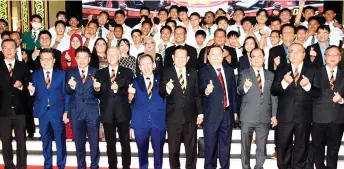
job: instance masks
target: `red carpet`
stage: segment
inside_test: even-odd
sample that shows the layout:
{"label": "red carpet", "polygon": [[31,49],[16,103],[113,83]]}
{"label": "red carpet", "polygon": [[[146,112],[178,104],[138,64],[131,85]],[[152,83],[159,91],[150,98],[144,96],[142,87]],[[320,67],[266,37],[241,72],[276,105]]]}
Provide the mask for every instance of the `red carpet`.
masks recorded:
{"label": "red carpet", "polygon": [[[43,169],[43,166],[28,166],[27,169]],[[67,167],[69,166],[65,167],[65,169],[77,169],[77,167]],[[4,165],[2,163],[0,166],[0,169],[4,169]],[[53,167],[53,169],[59,169],[57,167]],[[108,169],[106,168],[98,168],[101,169]]]}

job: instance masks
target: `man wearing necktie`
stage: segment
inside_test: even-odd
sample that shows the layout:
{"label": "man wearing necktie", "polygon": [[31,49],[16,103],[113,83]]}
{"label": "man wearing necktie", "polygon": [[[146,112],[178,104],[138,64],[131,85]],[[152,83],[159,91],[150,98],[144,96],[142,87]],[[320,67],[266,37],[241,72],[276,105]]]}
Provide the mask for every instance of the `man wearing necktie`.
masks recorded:
{"label": "man wearing necktie", "polygon": [[134,79],[132,86],[128,89],[129,95],[129,101],[133,103],[133,109],[132,113],[133,115],[131,125],[134,129],[135,140],[138,148],[139,156],[139,163],[140,169],[148,169],[148,160],[149,140],[151,140],[152,147],[154,151],[154,169],[162,169],[163,147],[165,142],[166,128],[166,99],[160,96],[158,90],[159,90],[160,76],[156,74],[152,74],[155,67],[154,60],[152,56],[148,54],[144,54],[139,57],[139,67],[142,73],[142,75]]}
{"label": "man wearing necktie", "polygon": [[[314,85],[314,84],[318,77],[317,71],[315,68],[308,66],[303,62],[305,55],[305,51],[302,45],[294,42],[288,49],[290,64],[277,70],[275,75],[273,84],[271,88],[271,93],[279,98],[278,103],[277,115],[278,125],[277,132],[278,136],[277,157],[277,164],[280,169],[286,169],[291,168],[300,169],[305,167],[308,152],[310,131],[311,130],[312,114],[312,99],[319,96],[321,92],[321,89]],[[295,136],[295,140],[293,145],[293,136]]]}
{"label": "man wearing necktie", "polygon": [[40,60],[42,68],[32,73],[31,82],[28,87],[31,96],[34,96],[34,110],[33,115],[39,119],[39,129],[42,140],[43,145],[44,167],[46,169],[51,169],[53,164],[52,163],[52,142],[54,138],[56,144],[57,156],[57,160],[56,164],[59,169],[65,168],[66,161],[67,155],[66,149],[65,132],[65,123],[69,121],[67,117],[68,108],[69,104],[69,96],[65,92],[65,73],[58,69],[53,68],[55,60],[53,51],[50,49],[42,49],[40,52]]}
{"label": "man wearing necktie", "polygon": [[278,98],[271,95],[270,89],[273,81],[274,75],[272,72],[263,69],[264,59],[264,50],[257,48],[252,50],[250,55],[251,67],[242,71],[239,76],[238,88],[237,89],[239,95],[242,95],[242,102],[240,111],[241,131],[241,153],[242,169],[250,169],[250,154],[253,132],[256,133],[255,141],[257,146],[256,155],[256,164],[254,168],[257,169],[263,168],[266,157],[266,147],[270,126],[275,127],[277,124],[276,114],[277,110]]}
{"label": "man wearing necktie", "polygon": [[86,160],[85,162],[86,151],[85,147],[86,141],[86,134],[87,132],[90,148],[91,160],[90,169],[97,169],[100,167],[98,165],[100,156],[99,147],[99,110],[98,99],[94,96],[93,79],[97,70],[89,66],[90,58],[91,54],[89,49],[84,46],[78,47],[75,52],[76,60],[78,67],[73,68],[68,70],[66,74],[66,79],[69,82],[65,85],[66,87],[66,92],[70,97],[70,102],[69,106],[71,107],[68,113],[68,117],[71,121],[72,130],[73,130],[75,144],[77,156],[78,168],[86,168]]}
{"label": "man wearing necktie", "polygon": [[[26,99],[24,99],[28,94],[27,89],[30,73],[28,66],[25,63],[15,60],[16,44],[14,40],[10,39],[5,39],[7,40],[2,41],[2,52],[4,56],[4,59],[0,61],[0,75],[1,79],[0,86],[0,96],[1,100],[0,117],[0,125],[1,129],[0,133],[2,138],[2,149],[3,159],[5,166],[3,167],[10,169],[18,168],[19,169],[26,169],[27,165],[26,140],[26,109],[24,105],[26,105]],[[13,162],[13,158],[12,139],[13,141],[12,133],[13,129],[15,134],[16,146],[17,165],[15,166]]]}
{"label": "man wearing necktie", "polygon": [[39,15],[35,14],[30,17],[30,23],[32,27],[32,30],[29,32],[24,32],[22,36],[23,43],[26,49],[30,51],[35,49],[35,47],[40,48],[40,44],[38,38],[39,33],[42,26],[42,17]]}
{"label": "man wearing necktie", "polygon": [[[344,101],[342,97],[344,94],[344,86],[342,82],[344,78],[344,74],[343,70],[339,69],[338,65],[341,59],[341,55],[340,50],[337,46],[331,46],[326,49],[325,54],[326,66],[319,70],[319,78],[314,85],[315,86],[321,88],[321,95],[313,100],[313,113],[312,136],[313,149],[314,157],[314,161],[316,168],[322,168],[335,169],[337,168],[338,156],[339,149],[341,145],[341,139],[343,134],[343,130],[341,127],[344,122],[344,115],[342,110]],[[325,146],[327,146],[326,158],[325,157]],[[326,159],[326,166],[325,167],[324,160]]]}
{"label": "man wearing necktie", "polygon": [[203,114],[202,99],[199,93],[198,86],[198,80],[197,71],[185,66],[189,58],[187,54],[187,48],[184,46],[177,46],[172,57],[174,62],[174,66],[165,69],[161,78],[159,90],[159,94],[166,99],[167,104],[166,107],[166,116],[168,140],[170,169],[180,169],[180,163],[179,159],[180,151],[180,146],[182,141],[184,142],[186,157],[185,169],[196,169],[197,154],[196,143],[197,135],[196,137],[197,129],[197,125],[201,125],[203,118]]}
{"label": "man wearing necktie", "polygon": [[117,169],[117,155],[116,146],[117,138],[116,134],[118,130],[119,139],[121,144],[122,160],[123,169],[130,169],[131,159],[130,140],[129,135],[129,131],[131,116],[131,111],[130,106],[128,100],[128,86],[132,83],[133,75],[132,71],[119,65],[120,50],[116,47],[110,47],[107,51],[107,59],[109,63],[108,67],[97,71],[95,77],[93,84],[94,90],[94,94],[100,101],[99,107],[100,109],[100,119],[104,127],[105,137],[107,146],[107,150],[109,169]]}
{"label": "man wearing necktie", "polygon": [[203,96],[204,103],[203,106],[205,111],[204,116],[203,133],[204,131],[205,157],[204,169],[216,169],[218,150],[220,150],[219,155],[219,161],[222,169],[229,169],[230,165],[230,151],[231,147],[232,125],[234,115],[237,111],[236,94],[236,88],[234,70],[226,64],[223,64],[223,54],[224,50],[220,46],[214,45],[209,47],[209,50],[207,54],[209,62],[210,63],[203,67],[199,71],[199,76],[200,86],[199,91]]}

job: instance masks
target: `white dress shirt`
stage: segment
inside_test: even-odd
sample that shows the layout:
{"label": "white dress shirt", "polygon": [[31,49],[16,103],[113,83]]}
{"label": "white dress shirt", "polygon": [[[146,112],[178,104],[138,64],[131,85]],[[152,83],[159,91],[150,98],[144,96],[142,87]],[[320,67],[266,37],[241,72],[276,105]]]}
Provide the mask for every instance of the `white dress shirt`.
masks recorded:
{"label": "white dress shirt", "polygon": [[143,75],[146,87],[147,90],[149,85],[149,84],[147,80],[147,78],[150,78],[150,82],[153,86],[154,82],[154,74],[153,73],[148,77],[149,76],[145,76]]}
{"label": "white dress shirt", "polygon": [[329,25],[330,29],[330,45],[334,45],[339,46],[341,40],[342,42],[344,35],[344,34],[342,30],[340,28],[336,27],[333,25],[334,21],[333,21],[329,23],[326,22],[324,25]]}
{"label": "white dress shirt", "polygon": [[[264,92],[264,87],[265,81],[264,70],[262,66],[259,70],[260,75],[262,84],[262,92]],[[255,75],[256,78],[258,74],[258,70],[252,67],[254,71]],[[245,95],[252,86],[250,88],[246,88],[244,84],[244,89]],[[252,82],[252,79],[249,80]]]}
{"label": "white dress shirt", "polygon": [[[62,53],[64,51],[69,49],[70,47],[70,38],[66,37],[68,36],[63,36],[63,37],[60,41],[60,42],[56,47],[56,49],[60,51]],[[52,39],[50,47],[53,47],[55,43],[57,37],[55,36],[53,36]]]}
{"label": "white dress shirt", "polygon": [[144,46],[142,43],[139,48],[136,48],[134,44],[132,44],[129,51],[129,55],[133,56],[137,59],[138,54],[144,52]]}
{"label": "white dress shirt", "polygon": [[[267,26],[265,26],[261,29],[264,29],[266,32],[266,36],[269,36],[271,32],[271,29]],[[257,39],[257,42],[259,42],[261,38],[260,31],[258,30],[254,32],[255,35]]]}
{"label": "white dress shirt", "polygon": [[195,31],[193,31],[192,26],[187,32],[186,38],[186,42],[187,44],[192,46],[196,46],[196,40],[195,35],[196,31],[200,30],[204,30],[200,27]]}
{"label": "white dress shirt", "polygon": [[[303,61],[298,67],[299,80],[301,77],[302,79],[301,70],[302,72],[303,63]],[[281,83],[283,89],[285,90],[290,84],[289,84],[283,79]],[[309,84],[306,86],[301,88],[303,88],[307,93],[311,88],[311,84],[309,81]],[[294,73],[296,68],[294,64],[291,64],[292,68],[292,73]],[[291,74],[290,74],[291,76],[293,75]]]}
{"label": "white dress shirt", "polygon": [[[87,46],[91,52],[92,53],[95,43],[98,38],[97,35],[93,38],[90,38],[88,46]],[[86,38],[85,37],[81,38],[83,39],[83,43],[87,42],[86,41]]]}

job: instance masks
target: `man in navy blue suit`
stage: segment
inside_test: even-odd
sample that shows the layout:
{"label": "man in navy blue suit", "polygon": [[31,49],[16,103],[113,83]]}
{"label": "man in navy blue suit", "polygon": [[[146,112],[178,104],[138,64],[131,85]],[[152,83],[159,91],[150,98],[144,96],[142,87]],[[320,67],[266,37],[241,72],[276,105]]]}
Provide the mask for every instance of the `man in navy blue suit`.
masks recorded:
{"label": "man in navy blue suit", "polygon": [[204,121],[203,125],[205,149],[205,160],[204,169],[216,169],[217,164],[216,160],[217,154],[217,150],[219,150],[219,161],[222,169],[229,169],[230,164],[229,160],[230,156],[230,148],[231,143],[233,114],[237,112],[236,101],[236,87],[233,69],[226,65],[222,64],[223,58],[223,50],[220,46],[214,45],[209,48],[208,54],[209,64],[199,70],[199,74],[200,86],[199,90],[204,97]]}
{"label": "man in navy blue suit", "polygon": [[85,147],[86,141],[86,133],[87,131],[90,148],[91,158],[91,162],[90,169],[97,169],[100,167],[98,165],[100,156],[99,147],[99,127],[100,123],[99,118],[99,112],[98,99],[94,95],[93,78],[97,69],[89,67],[90,58],[91,54],[89,48],[82,46],[77,48],[75,52],[76,60],[78,67],[68,70],[66,74],[66,82],[68,79],[68,84],[66,84],[66,92],[70,97],[70,108],[68,112],[68,117],[71,121],[72,128],[74,135],[77,157],[78,164],[78,168],[86,168],[86,163],[85,159],[86,153]]}
{"label": "man in navy blue suit", "polygon": [[44,169],[52,169],[52,141],[54,137],[56,145],[57,153],[57,167],[60,169],[64,169],[65,167],[67,154],[66,152],[65,129],[65,125],[68,121],[67,114],[69,99],[65,92],[65,73],[59,69],[53,68],[55,60],[53,51],[50,49],[42,49],[40,52],[40,61],[42,68],[32,73],[31,83],[29,83],[28,89],[31,96],[35,96],[34,105],[34,116],[39,119],[39,129],[43,144],[43,155],[45,159],[44,164]]}

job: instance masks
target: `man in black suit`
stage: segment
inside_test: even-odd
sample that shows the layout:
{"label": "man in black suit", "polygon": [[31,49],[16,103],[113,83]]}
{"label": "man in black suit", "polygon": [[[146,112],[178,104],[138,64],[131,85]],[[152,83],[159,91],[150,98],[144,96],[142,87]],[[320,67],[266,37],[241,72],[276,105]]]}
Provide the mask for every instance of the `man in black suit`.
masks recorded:
{"label": "man in black suit", "polygon": [[[0,84],[1,109],[0,110],[0,124],[2,140],[2,149],[3,159],[5,164],[5,168],[12,169],[16,168],[21,169],[26,169],[27,165],[26,138],[26,129],[25,104],[26,100],[24,99],[28,94],[27,87],[30,74],[29,68],[25,63],[15,60],[16,48],[16,42],[11,39],[7,39],[2,42],[2,50],[4,57],[4,59],[0,61],[0,77],[2,78]],[[13,162],[12,135],[12,130],[14,130],[17,146],[16,153],[17,159],[17,163],[16,167]]]}
{"label": "man in black suit", "polygon": [[[221,47],[224,51],[224,56],[223,63],[229,65],[231,68],[236,69],[238,65],[238,61],[236,52],[234,48],[230,47],[225,45],[226,41],[226,31],[220,28],[221,29],[217,29],[214,33],[214,45],[216,45],[221,46]],[[201,50],[197,61],[198,65],[198,69],[199,68],[206,66],[209,62],[209,61],[206,55],[208,53],[209,47],[207,47],[209,46],[205,47]]]}
{"label": "man in black suit", "polygon": [[128,88],[133,78],[133,74],[131,70],[120,66],[118,62],[120,54],[119,48],[114,47],[110,47],[107,51],[107,59],[109,63],[108,67],[97,71],[95,77],[94,82],[95,96],[99,98],[100,102],[99,107],[100,109],[101,121],[104,127],[105,137],[107,145],[107,151],[109,167],[111,169],[117,169],[117,159],[116,144],[117,140],[116,135],[116,131],[118,131],[119,139],[121,143],[122,147],[122,161],[123,169],[129,169],[131,162],[131,154],[130,145],[129,130],[131,117],[131,113],[130,106],[128,100]]}
{"label": "man in black suit", "polygon": [[187,68],[191,68],[195,70],[197,70],[197,50],[193,47],[185,43],[187,31],[185,27],[181,26],[176,26],[174,32],[174,40],[176,45],[170,47],[166,49],[165,56],[164,67],[167,68],[173,66],[174,61],[172,56],[177,45],[178,46],[185,46],[187,50],[187,55],[189,59],[188,60],[186,66]]}
{"label": "man in black suit", "polygon": [[213,45],[215,46],[210,46],[207,54],[210,64],[208,64],[199,70],[200,88],[200,92],[204,97],[205,120],[203,126],[205,149],[205,159],[204,168],[215,169],[217,164],[217,151],[220,150],[219,155],[219,161],[222,169],[229,169],[230,165],[229,161],[230,157],[231,143],[233,115],[237,112],[236,93],[236,88],[234,70],[226,64],[223,64],[223,50],[221,46]]}
{"label": "man in black suit", "polygon": [[[279,96],[277,113],[278,127],[277,131],[278,135],[277,160],[277,164],[280,169],[286,169],[290,168],[299,169],[304,168],[306,162],[308,150],[312,118],[312,98],[320,96],[321,90],[313,85],[317,77],[317,70],[304,64],[305,51],[302,45],[294,42],[288,49],[288,56],[291,64],[278,68],[275,75],[273,84],[271,88],[271,93],[276,96]],[[293,135],[295,135],[295,140],[293,146]]]}
{"label": "man in black suit", "polygon": [[182,141],[184,142],[186,157],[186,169],[196,169],[197,154],[196,141],[197,125],[201,124],[203,120],[203,113],[202,100],[198,88],[198,78],[197,71],[185,66],[189,58],[187,55],[187,47],[183,46],[177,46],[173,54],[174,66],[165,69],[161,78],[159,90],[159,94],[167,99],[166,115],[169,153],[170,169],[179,169],[180,167],[179,157],[180,145]]}
{"label": "man in black suit", "polygon": [[269,50],[268,66],[268,70],[269,70],[275,73],[278,68],[287,66],[290,62],[288,58],[288,49],[289,47],[293,42],[296,36],[295,33],[296,33],[296,29],[293,25],[289,24],[283,24],[281,28],[281,38],[283,42],[282,44],[274,47]]}
{"label": "man in black suit", "polygon": [[330,29],[328,25],[322,25],[318,27],[316,36],[317,34],[318,43],[308,46],[306,50],[305,63],[306,64],[311,64],[318,68],[320,68],[324,67],[325,63],[325,51],[326,49],[329,45]]}
{"label": "man in black suit", "polygon": [[[51,48],[50,46],[51,42],[52,36],[49,31],[44,30],[39,32],[38,38],[40,43],[41,49],[47,48]],[[32,70],[37,70],[41,68],[40,60],[39,57],[40,49],[35,48],[34,50],[29,52],[29,53],[33,53],[31,55],[33,61],[29,68]],[[58,68],[58,69],[62,70],[61,61],[61,51],[52,48],[54,54],[55,59],[54,68]]]}
{"label": "man in black suit", "polygon": [[[338,154],[341,144],[341,140],[343,133],[342,126],[344,122],[343,105],[344,101],[342,97],[344,94],[344,84],[340,82],[344,81],[344,71],[338,68],[338,64],[341,60],[341,56],[340,49],[336,46],[331,46],[326,49],[325,54],[326,66],[320,69],[319,73],[319,78],[314,85],[315,86],[321,88],[321,95],[313,100],[313,113],[312,136],[314,159],[315,164],[316,168],[325,169],[323,168],[332,169],[337,169]],[[326,166],[324,165],[325,155],[325,146],[327,146],[326,161]]]}
{"label": "man in black suit", "polygon": [[[16,43],[16,48],[17,46],[16,52],[15,59],[19,61],[21,61],[25,63],[29,66],[32,61],[32,57],[28,57],[31,56],[31,53],[27,53],[29,52],[24,48],[21,47],[22,40],[20,35],[19,32],[13,31],[12,33],[11,31],[10,38],[13,39]],[[25,107],[27,107],[26,112],[26,129],[28,134],[28,138],[32,139],[35,132],[35,127],[33,113],[33,98],[27,95],[24,100],[28,100],[24,103],[26,103]]]}

